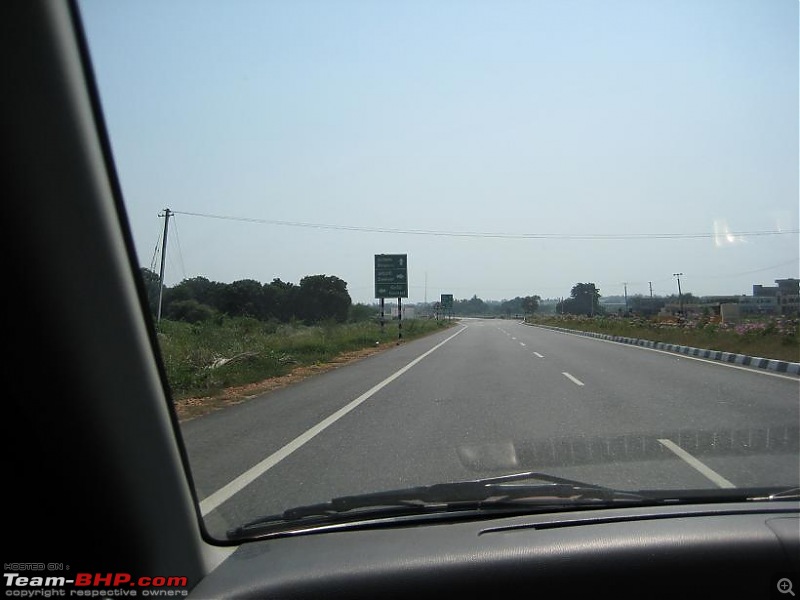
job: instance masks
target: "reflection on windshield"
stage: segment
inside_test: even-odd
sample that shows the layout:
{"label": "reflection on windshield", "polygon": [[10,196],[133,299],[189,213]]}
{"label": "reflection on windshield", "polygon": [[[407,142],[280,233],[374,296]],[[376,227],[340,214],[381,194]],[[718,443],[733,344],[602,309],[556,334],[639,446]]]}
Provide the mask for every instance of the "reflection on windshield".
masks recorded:
{"label": "reflection on windshield", "polygon": [[460,446],[457,450],[458,456],[464,466],[477,472],[496,471],[507,471],[517,468],[534,470],[557,466],[565,466],[618,463],[628,461],[662,460],[674,458],[674,453],[662,442],[669,439],[693,455],[701,457],[754,457],[775,455],[791,457],[799,454],[800,448],[798,441],[800,428],[796,425],[782,425],[772,427],[701,431],[682,430],[653,433],[610,436],[586,436],[556,437],[534,440],[520,440]]}

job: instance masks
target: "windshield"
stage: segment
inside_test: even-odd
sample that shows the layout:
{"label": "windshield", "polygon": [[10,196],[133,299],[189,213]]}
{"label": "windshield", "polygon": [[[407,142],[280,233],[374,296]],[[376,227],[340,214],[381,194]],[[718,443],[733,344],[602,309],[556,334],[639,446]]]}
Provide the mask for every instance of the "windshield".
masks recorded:
{"label": "windshield", "polygon": [[798,5],[796,1],[463,1],[79,1],[78,6],[153,326],[205,528],[216,540],[247,539],[253,523],[268,522],[276,529],[309,518],[310,527],[377,515],[442,516],[445,511],[546,510],[638,502],[764,497],[800,486],[798,179]]}

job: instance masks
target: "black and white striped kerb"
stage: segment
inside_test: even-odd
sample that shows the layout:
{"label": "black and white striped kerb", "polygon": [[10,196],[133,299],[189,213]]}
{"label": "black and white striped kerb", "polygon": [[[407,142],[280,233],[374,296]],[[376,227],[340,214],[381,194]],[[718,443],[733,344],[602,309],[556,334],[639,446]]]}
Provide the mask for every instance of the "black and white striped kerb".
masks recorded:
{"label": "black and white striped kerb", "polygon": [[527,323],[522,323],[526,325],[543,328],[571,334],[587,336],[606,340],[683,354],[691,356],[762,369],[782,373],[800,375],[800,363],[755,357],[739,354],[692,347],[627,337],[590,332],[586,332],[551,326]]}

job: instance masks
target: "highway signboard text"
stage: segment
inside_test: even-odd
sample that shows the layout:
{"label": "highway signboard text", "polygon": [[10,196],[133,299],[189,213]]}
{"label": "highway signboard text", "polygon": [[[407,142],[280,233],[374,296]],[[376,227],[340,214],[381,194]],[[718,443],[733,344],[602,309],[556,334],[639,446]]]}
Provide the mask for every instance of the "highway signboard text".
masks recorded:
{"label": "highway signboard text", "polygon": [[375,256],[375,298],[408,298],[407,254],[379,254]]}

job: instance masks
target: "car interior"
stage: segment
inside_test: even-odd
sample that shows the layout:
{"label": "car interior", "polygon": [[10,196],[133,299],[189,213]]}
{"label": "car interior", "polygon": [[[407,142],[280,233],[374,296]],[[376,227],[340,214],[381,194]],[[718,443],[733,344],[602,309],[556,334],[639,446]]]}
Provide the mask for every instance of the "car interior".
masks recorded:
{"label": "car interior", "polygon": [[[5,418],[8,516],[12,523],[4,563],[7,595],[21,597],[35,590],[8,576],[26,565],[59,565],[58,572],[185,578],[186,585],[171,594],[200,599],[269,598],[553,598],[557,597],[788,598],[800,585],[800,504],[796,490],[781,497],[729,496],[727,500],[698,492],[692,501],[590,506],[575,510],[480,512],[412,518],[391,516],[335,527],[299,526],[268,535],[222,541],[207,534],[171,398],[127,220],[125,204],[77,4],[58,0],[15,0],[3,3],[0,42],[3,47],[3,175],[8,279],[6,377],[10,382],[10,411]],[[99,597],[116,597],[133,588],[65,587],[67,595],[92,591]],[[790,581],[788,592],[777,587],[779,581]]]}

